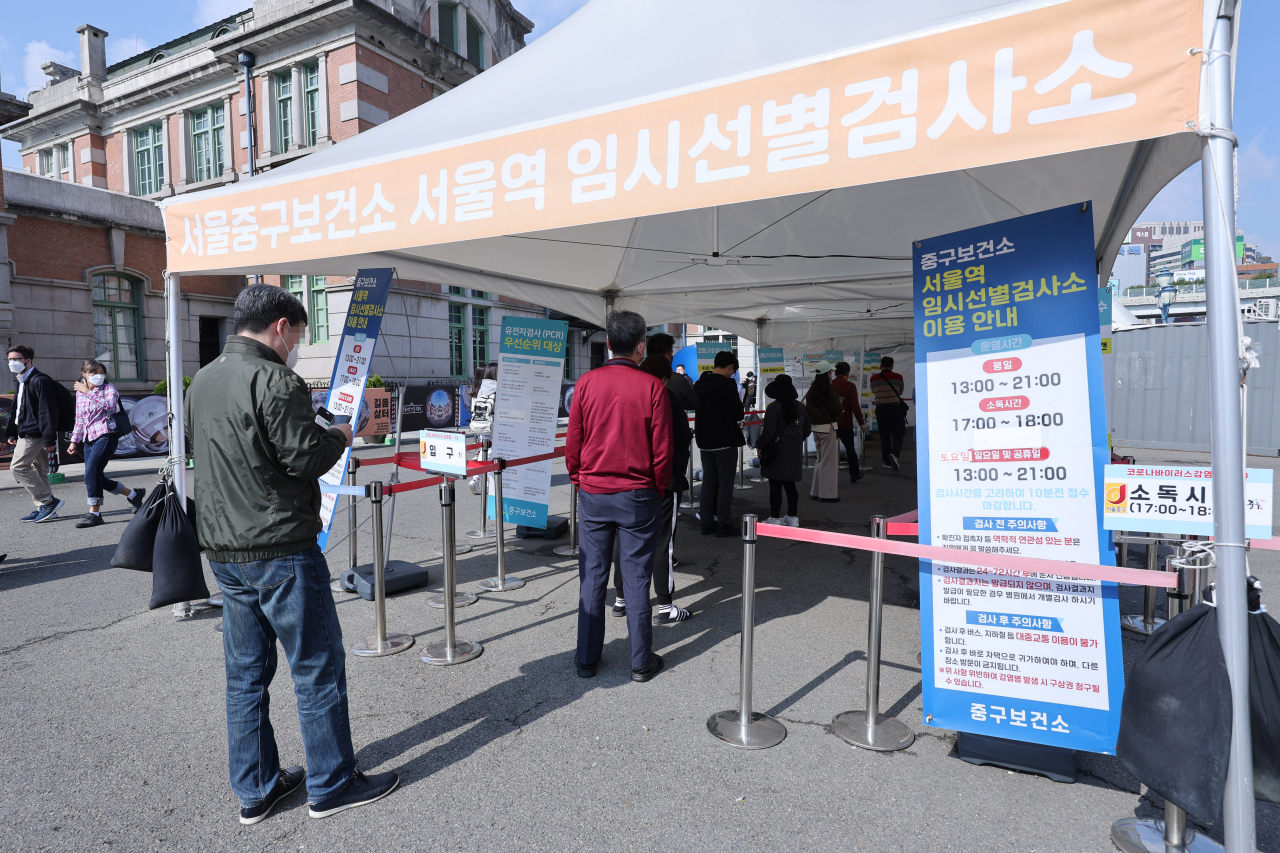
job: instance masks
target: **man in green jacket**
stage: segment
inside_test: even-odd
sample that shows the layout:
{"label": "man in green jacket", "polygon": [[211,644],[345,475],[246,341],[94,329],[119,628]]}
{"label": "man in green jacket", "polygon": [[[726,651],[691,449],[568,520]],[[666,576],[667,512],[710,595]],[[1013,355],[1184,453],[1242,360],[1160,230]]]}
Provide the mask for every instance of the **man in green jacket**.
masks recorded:
{"label": "man in green jacket", "polygon": [[193,490],[199,539],[223,593],[224,639],[230,779],[241,806],[240,823],[257,823],[304,780],[303,767],[281,768],[269,715],[269,688],[277,667],[276,641],[283,646],[293,678],[307,763],[305,775],[311,817],[322,817],[383,798],[399,784],[396,773],[366,775],[358,771],[349,727],[343,640],[331,592],[328,566],[316,540],[321,531],[319,478],[339,460],[353,438],[350,424],[322,427],[315,418],[308,389],[292,368],[308,315],[300,301],[282,288],[256,284],[245,289],[235,303],[234,329],[220,357],[197,373],[185,397],[188,439],[195,461]]}

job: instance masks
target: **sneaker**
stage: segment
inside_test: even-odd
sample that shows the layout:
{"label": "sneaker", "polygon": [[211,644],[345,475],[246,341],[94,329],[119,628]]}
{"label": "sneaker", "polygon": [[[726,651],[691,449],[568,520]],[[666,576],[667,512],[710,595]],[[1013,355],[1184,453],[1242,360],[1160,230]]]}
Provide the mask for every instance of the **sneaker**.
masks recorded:
{"label": "sneaker", "polygon": [[190,618],[193,614],[193,609],[190,602],[179,602],[174,605],[173,612],[173,616],[176,618]]}
{"label": "sneaker", "polygon": [[894,471],[900,471],[901,469],[899,461],[896,455],[890,455],[891,465]]}
{"label": "sneaker", "polygon": [[342,792],[320,802],[309,804],[309,815],[313,818],[323,818],[345,810],[374,802],[383,798],[393,792],[398,785],[399,779],[395,772],[391,772],[369,775],[356,771]]}
{"label": "sneaker", "polygon": [[727,524],[721,524],[714,528],[714,533],[717,538],[723,538],[740,537],[740,532],[737,527]]}
{"label": "sneaker", "polygon": [[127,498],[128,502],[134,507],[135,514],[142,508],[145,495],[147,490],[144,488],[139,488],[135,490],[135,496],[132,498]]}
{"label": "sneaker", "polygon": [[653,660],[649,667],[642,669],[633,669],[631,678],[633,682],[642,683],[649,681],[663,669],[664,665],[664,659],[659,655],[655,653],[652,656]]}
{"label": "sneaker", "polygon": [[626,613],[625,601],[620,598],[615,598],[615,602],[612,608],[612,614],[616,617],[624,617]]}
{"label": "sneaker", "polygon": [[255,824],[265,819],[270,815],[278,801],[297,789],[304,779],[304,772],[302,766],[294,766],[289,768],[281,770],[278,781],[263,802],[253,807],[241,808],[240,813],[240,823],[246,825]]}
{"label": "sneaker", "polygon": [[19,519],[22,522],[33,522],[40,516],[41,509],[37,508]]}
{"label": "sneaker", "polygon": [[661,609],[655,613],[653,620],[653,624],[658,625],[673,625],[691,618],[691,614],[688,610],[672,606],[666,609]]}
{"label": "sneaker", "polygon": [[886,469],[890,469],[894,468],[890,464],[882,462],[880,467]]}
{"label": "sneaker", "polygon": [[767,524],[780,525],[785,524],[784,519],[774,517],[770,517],[766,519],[761,523]]}
{"label": "sneaker", "polygon": [[65,505],[65,501],[60,499],[55,498],[53,502],[44,504],[40,507],[34,520],[35,523],[43,523],[51,520],[57,517],[59,510]]}
{"label": "sneaker", "polygon": [[600,660],[590,666],[584,665],[578,662],[575,654],[575,665],[577,677],[585,679],[592,678],[596,675]]}
{"label": "sneaker", "polygon": [[105,523],[99,514],[90,512],[85,514],[75,525],[76,528],[81,529],[103,525]]}
{"label": "sneaker", "polygon": [[800,525],[798,517],[789,515],[783,517],[782,522],[784,526],[796,528],[800,527]]}

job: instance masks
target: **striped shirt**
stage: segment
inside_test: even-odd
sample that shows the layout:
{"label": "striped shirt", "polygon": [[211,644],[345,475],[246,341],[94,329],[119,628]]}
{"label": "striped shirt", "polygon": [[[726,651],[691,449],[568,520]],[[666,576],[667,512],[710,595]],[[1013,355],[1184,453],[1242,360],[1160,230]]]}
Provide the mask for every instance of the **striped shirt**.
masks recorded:
{"label": "striped shirt", "polygon": [[896,404],[902,402],[901,397],[904,387],[903,376],[888,370],[882,370],[881,372],[873,375],[870,380],[870,387],[874,394],[875,405]]}
{"label": "striped shirt", "polygon": [[119,405],[119,394],[115,386],[108,382],[99,388],[89,393],[77,392],[75,426],[71,436],[71,443],[78,443],[95,440],[109,433],[110,429],[109,416],[116,412]]}

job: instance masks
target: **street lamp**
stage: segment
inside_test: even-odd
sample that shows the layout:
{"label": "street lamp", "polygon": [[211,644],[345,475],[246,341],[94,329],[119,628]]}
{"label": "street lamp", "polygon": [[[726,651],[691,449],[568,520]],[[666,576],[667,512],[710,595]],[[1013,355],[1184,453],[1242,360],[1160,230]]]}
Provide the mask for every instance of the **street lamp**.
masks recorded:
{"label": "street lamp", "polygon": [[1173,274],[1169,270],[1165,270],[1156,275],[1156,281],[1159,288],[1157,295],[1157,301],[1161,314],[1162,324],[1168,324],[1169,311],[1177,293],[1177,288],[1172,284]]}

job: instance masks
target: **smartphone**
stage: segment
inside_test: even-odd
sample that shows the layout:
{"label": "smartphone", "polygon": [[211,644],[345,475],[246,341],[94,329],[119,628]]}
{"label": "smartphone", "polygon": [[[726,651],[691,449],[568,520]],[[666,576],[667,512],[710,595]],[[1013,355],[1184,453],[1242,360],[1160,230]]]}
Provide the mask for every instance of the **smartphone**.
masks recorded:
{"label": "smartphone", "polygon": [[315,422],[322,427],[327,427],[332,425],[334,421],[334,415],[322,405],[316,411],[316,415]]}
{"label": "smartphone", "polygon": [[333,419],[330,425],[347,424],[351,422],[351,416],[347,415],[341,415],[333,418]]}

